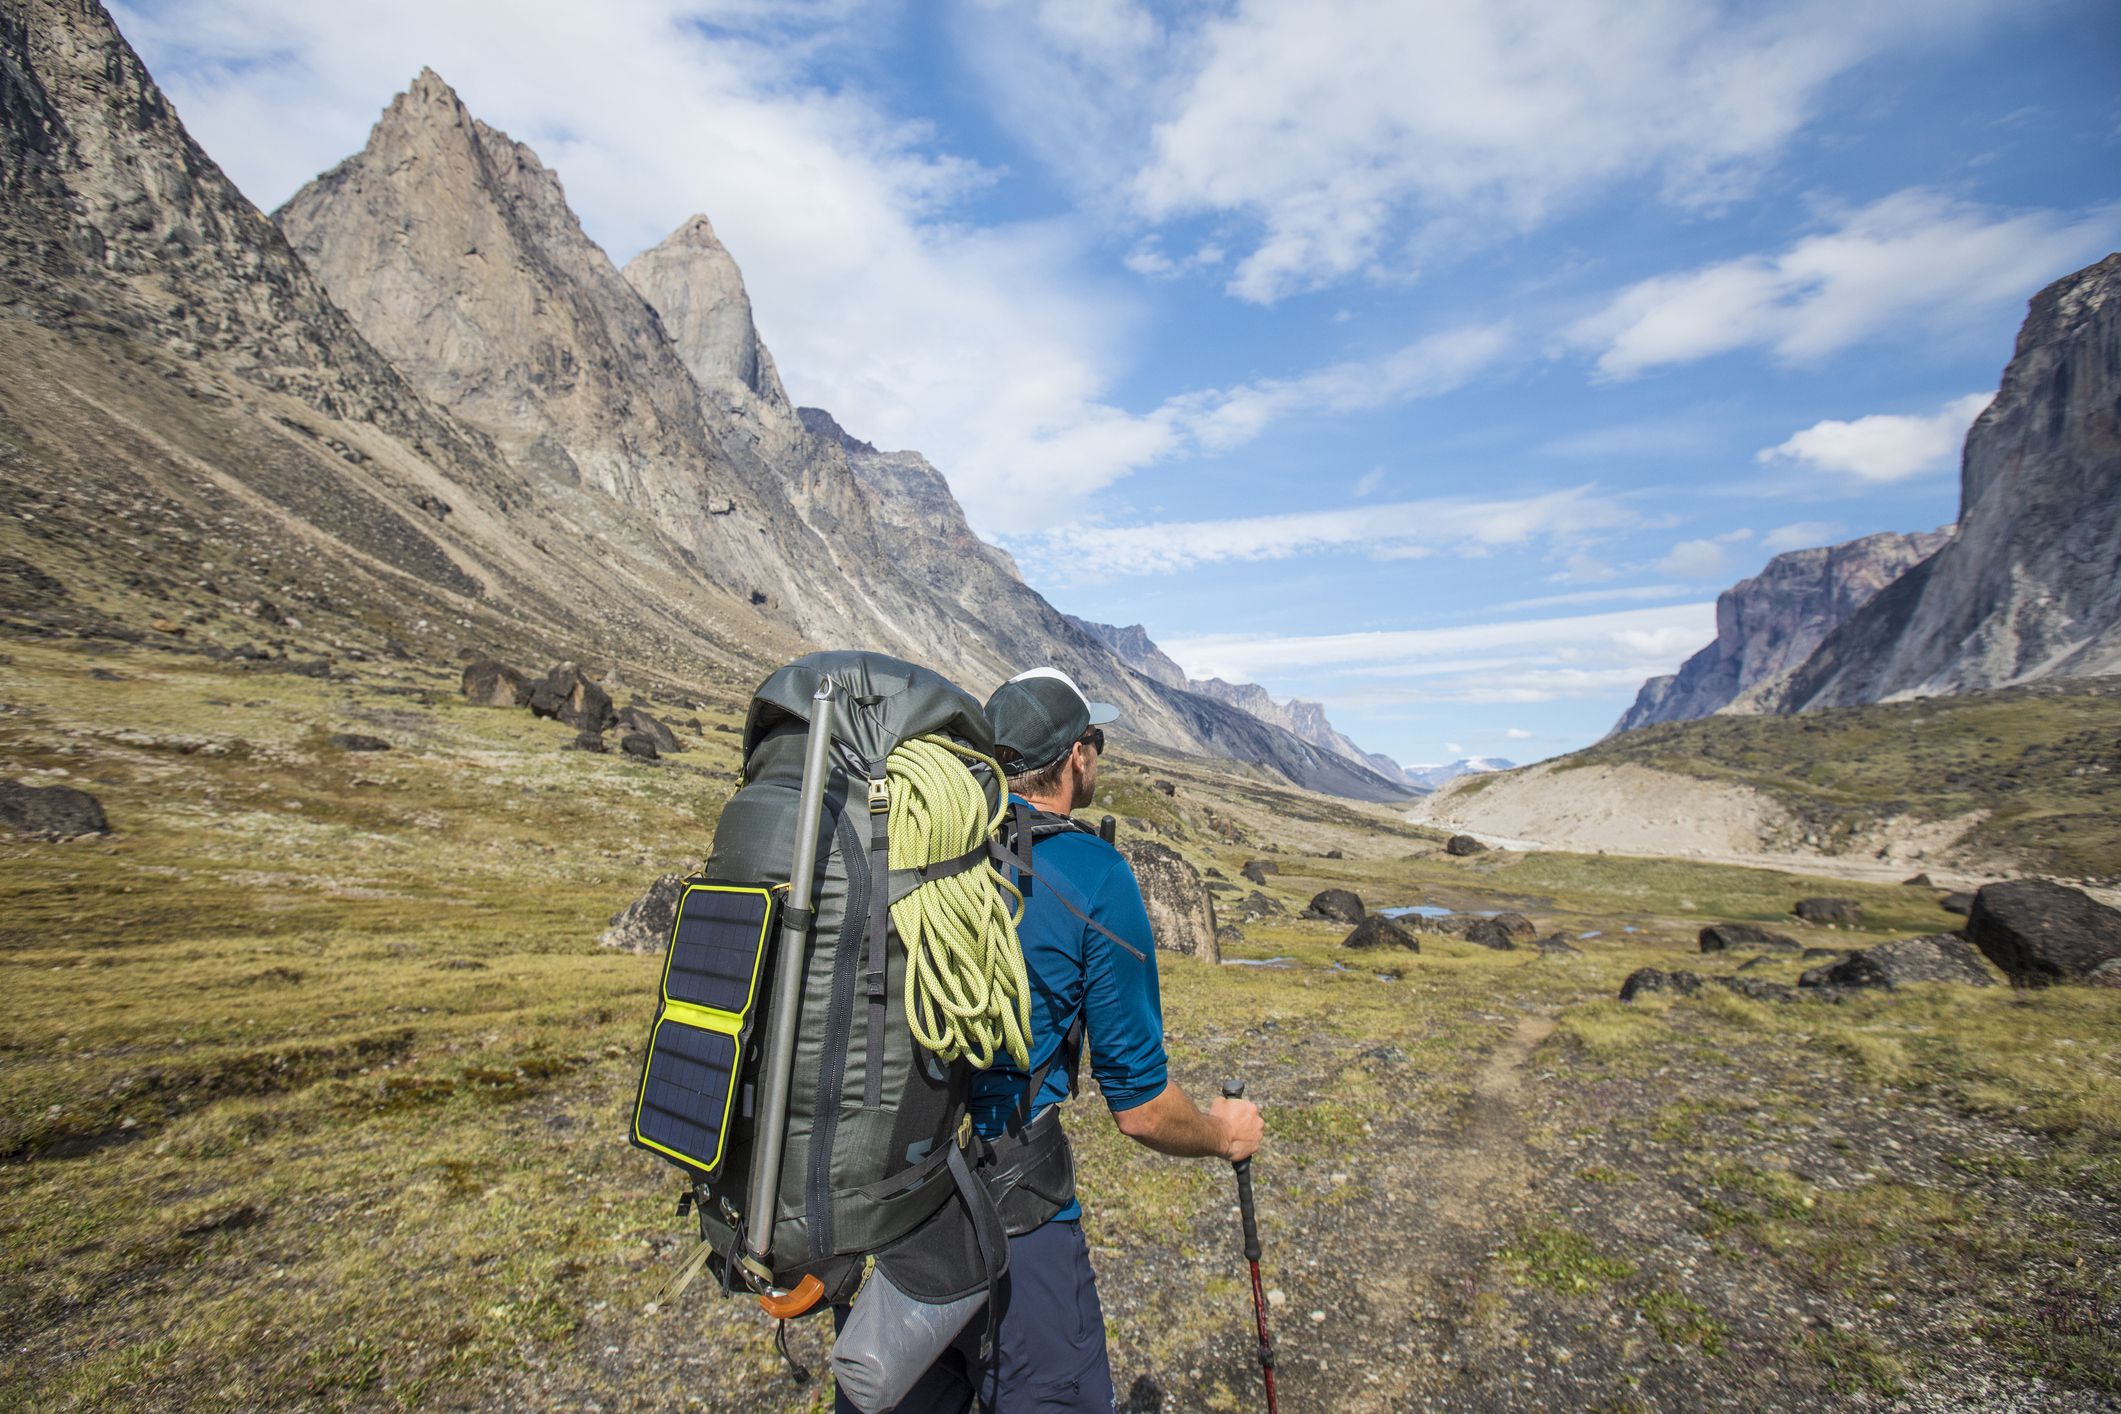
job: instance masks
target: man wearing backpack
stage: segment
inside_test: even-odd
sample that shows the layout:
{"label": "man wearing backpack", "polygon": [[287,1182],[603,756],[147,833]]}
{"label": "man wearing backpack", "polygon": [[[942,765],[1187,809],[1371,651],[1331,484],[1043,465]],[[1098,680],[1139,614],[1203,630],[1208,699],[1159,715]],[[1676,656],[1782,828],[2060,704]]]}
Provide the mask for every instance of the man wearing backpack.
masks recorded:
{"label": "man wearing backpack", "polygon": [[995,692],[986,709],[1010,786],[1013,818],[1004,833],[1031,874],[1013,871],[1027,898],[1019,933],[1032,985],[1030,1073],[1001,1060],[973,1081],[974,1122],[1004,1157],[1026,1153],[1025,1136],[1052,1140],[1027,1165],[1033,1172],[1002,1206],[1012,1233],[991,1363],[977,1357],[984,1322],[977,1320],[897,1407],[901,1414],[965,1410],[973,1397],[988,1411],[1111,1411],[1116,1405],[1102,1317],[1065,1146],[1050,1110],[1070,1095],[1087,1032],[1093,1074],[1116,1126],[1131,1139],[1168,1156],[1239,1161],[1260,1144],[1264,1124],[1255,1104],[1219,1098],[1204,1112],[1167,1075],[1154,939],[1132,868],[1117,849],[1068,817],[1091,803],[1105,745],[1102,727],[1118,717],[1111,705],[1090,702],[1067,675],[1045,666],[1018,675]]}

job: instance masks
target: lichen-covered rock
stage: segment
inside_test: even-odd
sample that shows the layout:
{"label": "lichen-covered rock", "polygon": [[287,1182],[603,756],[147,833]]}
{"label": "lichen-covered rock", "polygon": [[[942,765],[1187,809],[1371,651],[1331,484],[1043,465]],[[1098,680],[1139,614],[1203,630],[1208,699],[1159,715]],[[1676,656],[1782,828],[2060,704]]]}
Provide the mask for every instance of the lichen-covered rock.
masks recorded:
{"label": "lichen-covered rock", "polygon": [[1181,953],[1212,963],[1221,960],[1214,904],[1198,871],[1177,852],[1153,840],[1130,838],[1117,846],[1134,871],[1158,949]]}
{"label": "lichen-covered rock", "polygon": [[1964,940],[1947,934],[1891,941],[1851,953],[1835,963],[1807,970],[1800,979],[1800,987],[1894,988],[1913,983],[1946,982],[1982,986],[1994,985],[1973,947]]}
{"label": "lichen-covered rock", "polygon": [[1762,947],[1777,951],[1798,952],[1801,946],[1794,939],[1752,924],[1722,923],[1707,926],[1700,930],[1698,941],[1700,951],[1704,953],[1728,950],[1741,947]]}
{"label": "lichen-covered rock", "polygon": [[553,666],[542,681],[534,685],[528,706],[536,716],[560,721],[584,731],[602,732],[618,724],[618,718],[609,696],[601,686],[586,677],[575,662],[562,662]]}
{"label": "lichen-covered rock", "polygon": [[619,729],[628,734],[638,734],[648,738],[658,753],[675,753],[683,750],[682,744],[671,728],[637,704],[625,708],[617,714]]}
{"label": "lichen-covered rock", "polygon": [[1278,867],[1270,861],[1255,859],[1247,861],[1239,871],[1246,880],[1264,886],[1267,876],[1278,873]]}
{"label": "lichen-covered rock", "polygon": [[599,939],[601,946],[642,954],[659,953],[667,947],[674,929],[678,905],[683,895],[684,877],[676,873],[656,878],[644,894],[611,917],[609,926]]}
{"label": "lichen-covered rock", "polygon": [[1691,995],[1699,992],[1703,984],[1700,975],[1686,971],[1666,972],[1660,969],[1645,967],[1637,970],[1626,978],[1618,995],[1620,1002],[1630,1002],[1646,992],[1667,992],[1683,995]]}
{"label": "lichen-covered rock", "polygon": [[1973,943],[2020,987],[2083,981],[2108,962],[2121,957],[2121,911],[2107,906],[2077,889],[2041,880],[2021,880],[1985,886],[1976,894],[1965,931]]}
{"label": "lichen-covered rock", "polygon": [[112,832],[99,801],[90,793],[66,787],[30,787],[15,781],[0,781],[0,831],[53,841],[63,841],[91,835],[106,835]]}
{"label": "lichen-covered rock", "polygon": [[622,736],[619,744],[621,753],[645,761],[653,762],[660,759],[656,744],[653,739],[644,733],[632,732]]}
{"label": "lichen-covered rock", "polygon": [[1419,943],[1415,936],[1392,920],[1379,915],[1371,915],[1364,918],[1342,941],[1341,947],[1353,949],[1369,949],[1394,947],[1419,952]]}
{"label": "lichen-covered rock", "polygon": [[1366,910],[1360,897],[1351,891],[1342,889],[1327,889],[1314,896],[1305,910],[1305,917],[1351,924],[1359,923],[1366,917]]}
{"label": "lichen-covered rock", "polygon": [[1474,919],[1466,924],[1461,935],[1468,941],[1495,950],[1512,950],[1517,946],[1520,934],[1500,917]]}
{"label": "lichen-covered rock", "polygon": [[1446,853],[1455,857],[1468,857],[1487,851],[1489,847],[1475,837],[1465,834],[1458,834],[1450,837],[1445,846]]}

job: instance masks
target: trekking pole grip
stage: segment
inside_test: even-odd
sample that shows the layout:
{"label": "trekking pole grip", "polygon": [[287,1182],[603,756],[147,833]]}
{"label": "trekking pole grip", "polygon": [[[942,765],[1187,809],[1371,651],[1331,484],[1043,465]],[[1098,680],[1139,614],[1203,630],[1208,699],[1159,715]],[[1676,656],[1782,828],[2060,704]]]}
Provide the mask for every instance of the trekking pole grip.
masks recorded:
{"label": "trekking pole grip", "polygon": [[[1259,1258],[1262,1250],[1258,1232],[1252,1182],[1251,1159],[1247,1158],[1233,1162],[1238,1188],[1246,1257],[1255,1263]],[[1227,1079],[1222,1086],[1223,1096],[1228,1099],[1243,1099],[1245,1083],[1238,1079]]]}

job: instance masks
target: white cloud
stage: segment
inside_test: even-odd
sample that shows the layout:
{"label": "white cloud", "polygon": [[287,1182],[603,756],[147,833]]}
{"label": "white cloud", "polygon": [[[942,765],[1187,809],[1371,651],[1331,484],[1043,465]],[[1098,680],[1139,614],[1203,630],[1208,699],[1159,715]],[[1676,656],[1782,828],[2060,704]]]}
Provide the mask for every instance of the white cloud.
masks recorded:
{"label": "white cloud", "polygon": [[1527,730],[1512,727],[1505,730],[1504,735],[1506,739],[1515,741],[1532,740],[1535,734]]}
{"label": "white cloud", "polygon": [[1385,478],[1385,469],[1381,466],[1372,469],[1359,478],[1352,489],[1352,494],[1356,499],[1366,498],[1378,490],[1382,485]]}
{"label": "white cloud", "polygon": [[1162,647],[1193,676],[1258,682],[1354,711],[1382,710],[1417,702],[1520,703],[1625,695],[1650,676],[1671,671],[1715,634],[1715,604],[1696,602],[1599,614],[1437,628],[1288,637],[1225,634],[1163,640]]}
{"label": "white cloud", "polygon": [[1849,421],[1823,420],[1756,454],[1762,464],[1784,459],[1802,463],[1820,471],[1849,474],[1866,483],[1886,483],[1956,467],[1969,426],[1994,398],[1991,394],[1975,393],[1954,400],[1935,413],[1926,415],[1875,414]]}
{"label": "white cloud", "polygon": [[1635,523],[1633,513],[1592,486],[1585,486],[1514,500],[1438,498],[1281,515],[1120,526],[1073,525],[1016,546],[1020,557],[1058,577],[1171,573],[1206,564],[1229,561],[1265,561],[1339,549],[1358,549],[1380,558],[1415,558],[1440,550],[1475,555],[1530,542],[1562,542]]}
{"label": "white cloud", "polygon": [[1597,367],[1604,376],[1619,378],[1750,347],[1762,347],[1784,362],[1812,361],[1887,332],[1948,329],[1977,313],[2016,301],[2109,248],[2121,228],[2121,207],[2107,206],[2077,217],[2049,210],[2013,215],[1912,188],[1845,215],[1833,229],[1801,238],[1781,253],[1753,255],[1638,283],[1615,297],[1604,309],[1574,323],[1563,336],[1569,346],[1598,352]]}
{"label": "white cloud", "polygon": [[[1229,290],[1261,303],[1358,273],[1409,273],[1423,252],[1533,228],[1602,189],[1648,177],[1677,206],[1712,206],[1745,192],[1817,113],[1827,85],[1870,57],[1962,30],[1997,0],[1850,7],[1821,1],[1761,9],[1701,0],[1585,0],[1559,7],[1533,0],[1360,0],[1325,6],[1302,0],[1244,0],[1185,35],[1134,33],[1137,41],[1100,64],[1078,63],[1069,92],[1097,99],[1081,120],[1107,140],[1056,160],[1087,186],[1110,177],[1112,144],[1133,142],[1131,127],[1111,128],[1114,110],[1154,124],[1132,190],[1137,210],[1150,221],[1235,213],[1254,223],[1258,238],[1234,270]],[[1160,64],[1180,85],[1176,100],[1157,107],[1140,77]],[[1080,133],[1046,109],[1039,118],[1047,132]]]}
{"label": "white cloud", "polygon": [[1723,544],[1714,539],[1695,539],[1678,543],[1656,565],[1660,572],[1691,579],[1719,578],[1727,572],[1729,560]]}
{"label": "white cloud", "polygon": [[1680,585],[1650,585],[1579,591],[1541,596],[1493,605],[1497,612],[1509,612],[1528,609],[1617,602],[1644,601],[1676,598],[1698,592],[1697,587]]}
{"label": "white cloud", "polygon": [[1845,527],[1838,522],[1804,521],[1787,524],[1771,530],[1763,538],[1761,547],[1771,555],[1798,549],[1820,547],[1838,543],[1845,534]]}

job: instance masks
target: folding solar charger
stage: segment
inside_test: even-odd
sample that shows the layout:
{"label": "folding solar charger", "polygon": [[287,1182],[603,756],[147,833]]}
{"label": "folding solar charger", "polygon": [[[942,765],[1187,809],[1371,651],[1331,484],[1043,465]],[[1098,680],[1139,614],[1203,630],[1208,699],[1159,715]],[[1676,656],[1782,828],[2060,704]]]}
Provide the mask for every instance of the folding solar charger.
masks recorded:
{"label": "folding solar charger", "polygon": [[766,951],[771,941],[781,888],[707,881],[688,883],[681,899],[661,983],[659,1010],[653,1027],[631,1131],[631,1141],[702,1174],[713,1175],[723,1159],[729,1122],[738,1092]]}

